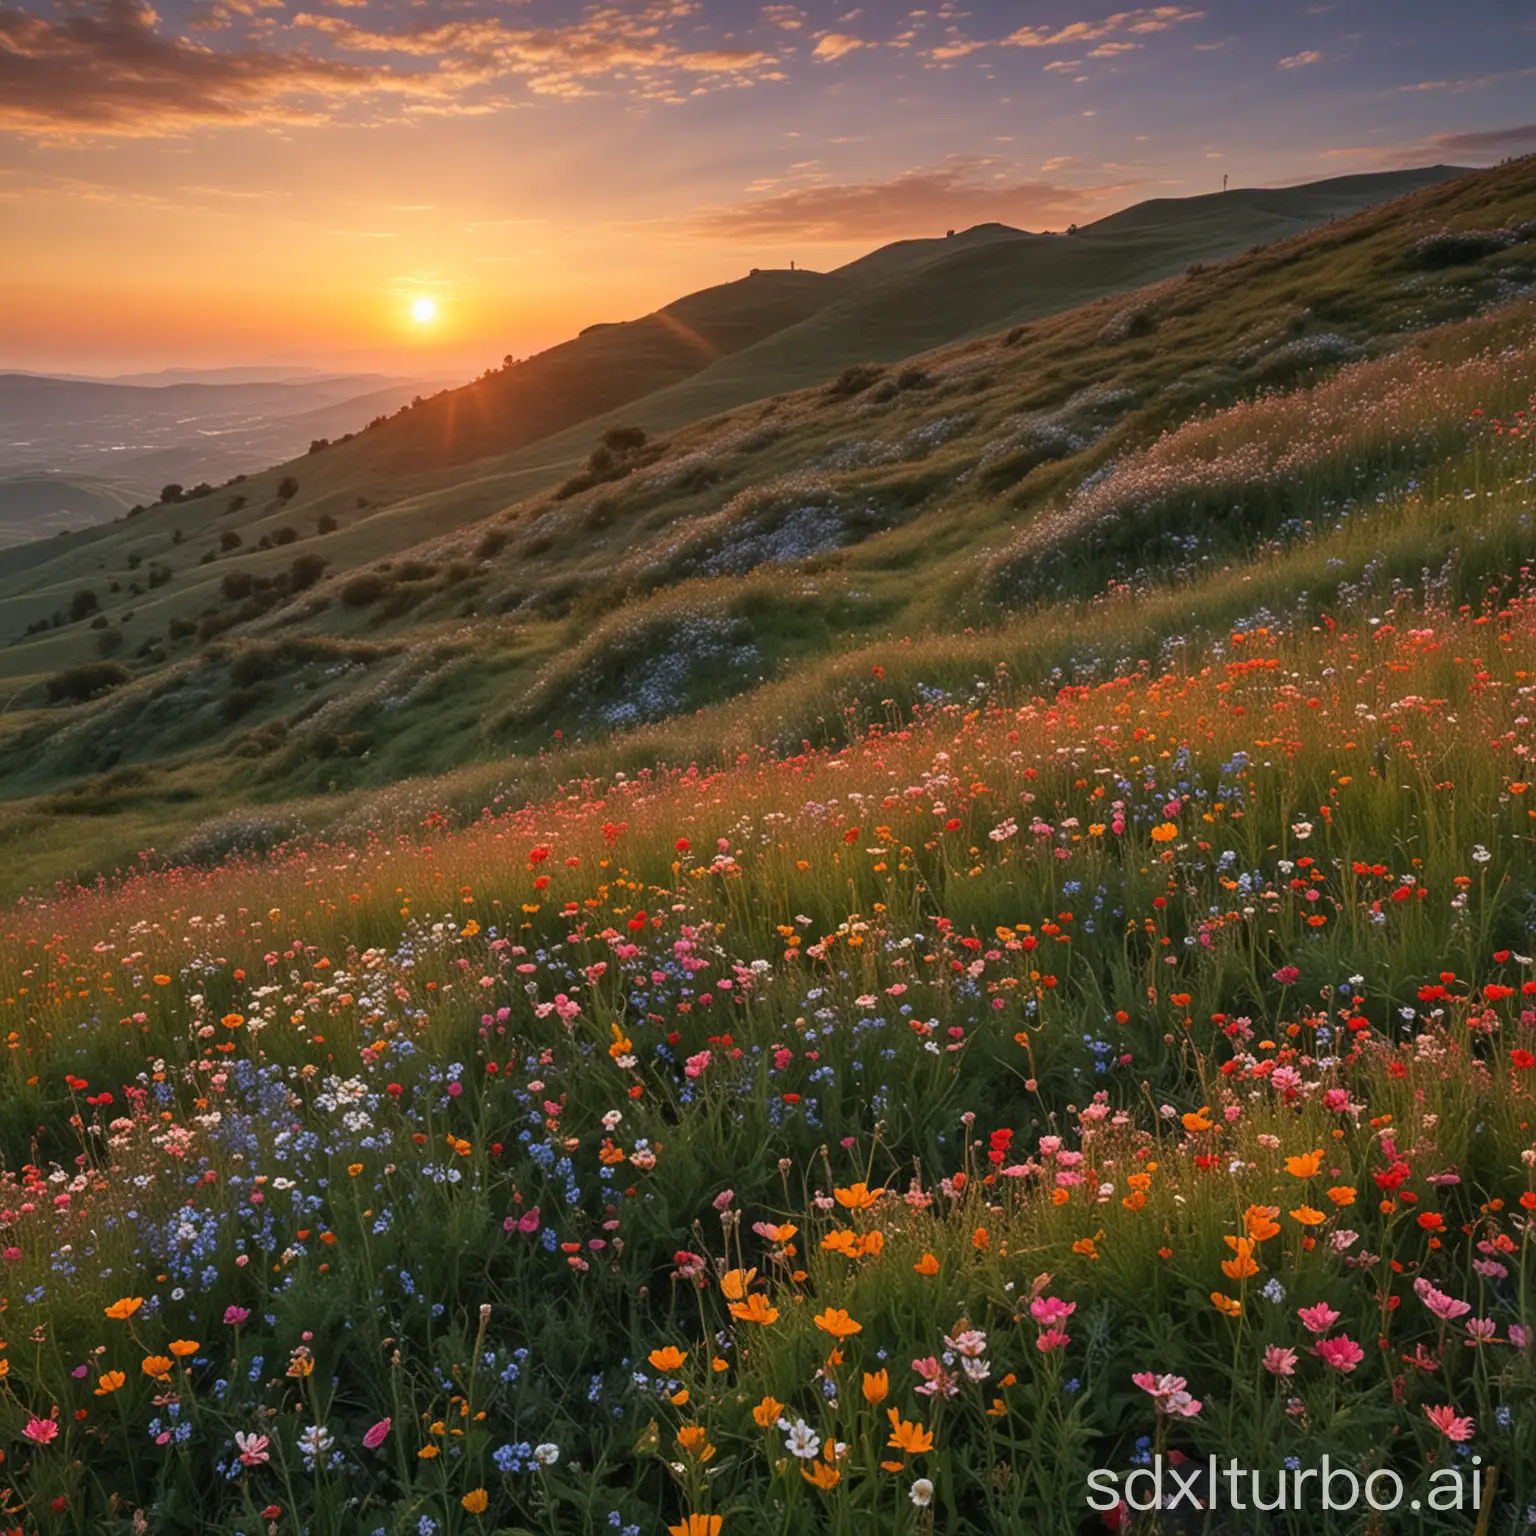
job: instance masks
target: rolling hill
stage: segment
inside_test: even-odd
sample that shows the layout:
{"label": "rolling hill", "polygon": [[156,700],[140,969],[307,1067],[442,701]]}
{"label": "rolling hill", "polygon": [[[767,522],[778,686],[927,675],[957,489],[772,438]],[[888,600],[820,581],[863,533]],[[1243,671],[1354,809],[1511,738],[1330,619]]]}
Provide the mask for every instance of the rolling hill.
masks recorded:
{"label": "rolling hill", "polygon": [[[1461,538],[1464,459],[1481,440],[1474,420],[1525,409],[1536,384],[1526,346],[1536,318],[1536,159],[1449,179],[1422,172],[1423,189],[1267,244],[1250,239],[1225,261],[1173,258],[1188,209],[1148,204],[1089,242],[992,229],[880,257],[881,280],[709,365],[712,372],[854,311],[876,292],[921,293],[935,271],[1002,272],[1006,252],[1035,263],[1066,253],[1056,292],[1102,260],[1091,302],[1029,320],[1018,306],[931,351],[833,360],[801,391],[761,395],[648,437],[623,433],[590,458],[606,425],[645,421],[665,390],[502,457],[412,474],[367,465],[384,428],[199,499],[0,555],[0,610],[9,631],[0,766],[16,878],[63,861],[86,872],[214,821],[207,846],[252,846],[303,826],[370,825],[527,793],[562,776],[718,755],[742,743],[835,738],[890,697],[893,708],[977,685],[977,657],[989,647],[1034,686],[1094,655],[1093,605],[1121,593],[1140,654],[1158,657],[1188,632],[1380,576],[1385,547],[1407,575],[1454,560],[1466,578],[1522,541],[1523,489],[1489,474],[1487,523],[1475,552]],[[1173,268],[1149,286],[1109,293],[1120,246]],[[1244,221],[1282,217],[1284,193],[1236,200]],[[1171,481],[1158,442],[1190,443]],[[956,298],[943,326],[976,317],[979,302]],[[1283,461],[1264,446],[1273,437],[1301,456]]]}

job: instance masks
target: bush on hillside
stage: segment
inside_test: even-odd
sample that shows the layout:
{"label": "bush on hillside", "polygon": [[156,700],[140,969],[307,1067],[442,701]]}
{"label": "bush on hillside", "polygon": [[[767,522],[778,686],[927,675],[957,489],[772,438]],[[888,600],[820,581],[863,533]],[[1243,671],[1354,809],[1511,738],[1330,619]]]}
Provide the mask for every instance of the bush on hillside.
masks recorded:
{"label": "bush on hillside", "polygon": [[46,681],[45,688],[49,703],[81,702],[120,686],[130,680],[130,673],[117,662],[99,661],[76,665],[56,673]]}

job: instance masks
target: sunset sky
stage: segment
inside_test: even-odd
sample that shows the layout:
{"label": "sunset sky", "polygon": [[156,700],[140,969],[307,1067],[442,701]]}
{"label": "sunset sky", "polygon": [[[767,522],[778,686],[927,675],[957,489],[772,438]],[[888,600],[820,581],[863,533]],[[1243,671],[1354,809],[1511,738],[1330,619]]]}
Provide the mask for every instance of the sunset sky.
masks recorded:
{"label": "sunset sky", "polygon": [[[900,6],[633,0],[583,7],[554,0],[94,0],[0,0],[0,368],[98,372],[259,362],[473,371],[761,265],[833,266],[885,240],[995,219],[1031,229],[1063,228],[1144,198],[1321,177],[1435,162],[1480,166],[1536,149],[1536,8],[1508,0],[1349,0],[1316,5],[1230,0],[1112,12],[1078,0]],[[421,298],[436,304],[430,322],[411,315]]]}

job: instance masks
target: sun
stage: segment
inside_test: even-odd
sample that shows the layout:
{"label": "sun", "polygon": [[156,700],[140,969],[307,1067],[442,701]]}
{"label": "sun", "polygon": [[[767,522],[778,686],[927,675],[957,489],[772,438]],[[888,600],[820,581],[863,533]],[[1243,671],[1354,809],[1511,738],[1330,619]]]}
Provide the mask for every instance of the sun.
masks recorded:
{"label": "sun", "polygon": [[437,306],[431,298],[422,297],[415,300],[411,307],[412,317],[419,323],[426,324],[434,320],[437,313]]}

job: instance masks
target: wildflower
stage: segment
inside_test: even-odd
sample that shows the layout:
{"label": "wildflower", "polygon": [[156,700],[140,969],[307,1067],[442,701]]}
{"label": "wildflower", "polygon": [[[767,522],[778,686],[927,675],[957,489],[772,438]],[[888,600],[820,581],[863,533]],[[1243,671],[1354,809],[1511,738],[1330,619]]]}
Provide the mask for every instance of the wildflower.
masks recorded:
{"label": "wildflower", "polygon": [[740,1321],[748,1322],[763,1326],[768,1326],[776,1322],[779,1316],[779,1310],[768,1303],[765,1296],[760,1292],[752,1294],[745,1302],[732,1303],[729,1308],[732,1317]]}
{"label": "wildflower", "polygon": [[256,1467],[264,1464],[270,1460],[270,1441],[268,1436],[241,1431],[235,1433],[235,1441],[240,1463],[247,1467]]}
{"label": "wildflower", "polygon": [[533,1457],[541,1466],[550,1467],[557,1463],[561,1454],[559,1445],[545,1441],[534,1448]]}
{"label": "wildflower", "polygon": [[1324,1303],[1320,1302],[1312,1306],[1299,1309],[1298,1315],[1306,1328],[1312,1333],[1320,1335],[1326,1333],[1338,1319],[1341,1314]]}
{"label": "wildflower", "polygon": [[697,1456],[700,1462],[708,1462],[716,1453],[716,1448],[708,1442],[707,1432],[703,1426],[698,1424],[689,1424],[681,1427],[677,1434],[677,1441],[681,1449]]}
{"label": "wildflower", "polygon": [[792,1424],[786,1425],[780,1420],[780,1427],[788,1429],[784,1444],[787,1451],[801,1460],[812,1460],[818,1455],[821,1445],[821,1438],[803,1419],[797,1418]]}
{"label": "wildflower", "polygon": [[165,1381],[169,1379],[169,1374],[173,1364],[170,1358],[158,1355],[151,1355],[144,1358],[141,1363],[141,1369],[145,1375],[156,1381]]}
{"label": "wildflower", "polygon": [[931,1480],[926,1478],[921,1478],[914,1481],[909,1491],[909,1498],[913,1505],[921,1509],[929,1507],[932,1503],[934,1492],[934,1486]]}
{"label": "wildflower", "polygon": [[1181,1417],[1196,1417],[1199,1413],[1203,1404],[1188,1393],[1186,1379],[1172,1374],[1155,1375],[1150,1372],[1139,1372],[1132,1375],[1132,1382],[1151,1395],[1160,1411]]}
{"label": "wildflower", "polygon": [[675,1373],[685,1364],[687,1356],[675,1346],[669,1345],[652,1350],[647,1358],[652,1367],[662,1372]]}
{"label": "wildflower", "polygon": [[862,1380],[862,1390],[865,1401],[872,1405],[878,1405],[888,1394],[888,1373],[884,1368],[874,1373],[864,1373]]}
{"label": "wildflower", "polygon": [[1285,1159],[1285,1170],[1294,1177],[1304,1179],[1315,1176],[1321,1165],[1324,1152],[1320,1148],[1306,1154],[1290,1156]]}
{"label": "wildflower", "polygon": [[226,1325],[239,1326],[245,1323],[251,1315],[249,1309],[232,1305],[226,1308],[223,1320]]}
{"label": "wildflower", "polygon": [[813,1320],[817,1328],[840,1340],[862,1331],[862,1325],[853,1319],[845,1309],[828,1307],[823,1312],[816,1314]]}
{"label": "wildflower", "polygon": [[1312,1226],[1321,1224],[1326,1218],[1324,1213],[1304,1204],[1289,1213],[1293,1219],[1303,1226]]}
{"label": "wildflower", "polygon": [[842,1474],[835,1468],[825,1461],[816,1461],[807,1466],[802,1466],[801,1474],[804,1479],[823,1491],[827,1491],[836,1486]]}
{"label": "wildflower", "polygon": [[47,1445],[55,1439],[59,1432],[59,1426],[53,1418],[42,1418],[31,1416],[22,1430],[24,1437],[39,1446]]}
{"label": "wildflower", "polygon": [[728,1270],[721,1278],[720,1285],[722,1294],[730,1301],[739,1301],[743,1299],[756,1275],[756,1269],[738,1269]]}
{"label": "wildflower", "polygon": [[784,1405],[771,1395],[767,1395],[752,1409],[752,1416],[755,1423],[761,1428],[768,1428],[776,1423],[783,1412]]}
{"label": "wildflower", "polygon": [[1321,1339],[1314,1347],[1314,1351],[1330,1367],[1344,1373],[1352,1373],[1364,1357],[1364,1350],[1345,1334],[1335,1339]]}
{"label": "wildflower", "polygon": [[897,1408],[888,1409],[888,1416],[893,1430],[886,1444],[910,1455],[922,1454],[932,1450],[933,1444],[932,1433],[925,1430],[920,1421],[903,1421]]}
{"label": "wildflower", "polygon": [[864,1182],[859,1181],[846,1188],[834,1188],[834,1197],[838,1204],[848,1209],[863,1210],[873,1206],[879,1199],[883,1191],[879,1189],[871,1191]]}
{"label": "wildflower", "polygon": [[914,1271],[926,1277],[931,1277],[939,1272],[940,1265],[936,1257],[930,1252],[925,1252],[917,1263],[913,1265]]}
{"label": "wildflower", "polygon": [[194,1355],[202,1346],[197,1342],[184,1339],[172,1340],[167,1347],[171,1355],[179,1359]]}
{"label": "wildflower", "polygon": [[1333,1186],[1327,1192],[1329,1199],[1337,1206],[1342,1208],[1353,1204],[1356,1198],[1356,1189],[1351,1186]]}
{"label": "wildflower", "polygon": [[1266,1347],[1262,1362],[1263,1368],[1272,1375],[1279,1377],[1293,1376],[1297,1360],[1296,1350],[1272,1344]]}
{"label": "wildflower", "polygon": [[1242,1316],[1242,1303],[1236,1299],[1219,1292],[1211,1292],[1211,1301],[1218,1310],[1227,1316],[1235,1318]]}
{"label": "wildflower", "polygon": [[1460,1443],[1471,1439],[1475,1431],[1475,1423],[1474,1418],[1457,1416],[1452,1406],[1426,1406],[1424,1410],[1429,1421],[1451,1441]]}
{"label": "wildflower", "polygon": [[689,1514],[681,1524],[667,1526],[669,1536],[720,1536],[724,1517],[717,1514],[704,1514],[695,1512]]}
{"label": "wildflower", "polygon": [[370,1427],[364,1434],[362,1442],[365,1448],[372,1450],[381,1446],[390,1434],[392,1423],[391,1417],[385,1417]]}
{"label": "wildflower", "polygon": [[1178,836],[1178,828],[1174,823],[1165,821],[1151,828],[1150,835],[1153,841],[1161,844],[1173,841]]}
{"label": "wildflower", "polygon": [[1060,1329],[1048,1328],[1042,1330],[1036,1337],[1036,1348],[1043,1355],[1066,1348],[1071,1342],[1069,1335]]}
{"label": "wildflower", "polygon": [[119,1370],[111,1370],[101,1374],[93,1395],[106,1396],[116,1392],[124,1386],[127,1380],[125,1373]]}
{"label": "wildflower", "polygon": [[1276,1219],[1279,1214],[1279,1207],[1251,1205],[1244,1211],[1243,1222],[1248,1236],[1255,1242],[1261,1242],[1278,1234],[1281,1229]]}
{"label": "wildflower", "polygon": [[466,1512],[477,1515],[485,1512],[489,1502],[487,1490],[481,1486],[464,1494],[461,1498],[461,1505]]}
{"label": "wildflower", "polygon": [[1242,1279],[1250,1277],[1258,1272],[1259,1267],[1253,1256],[1254,1240],[1250,1238],[1227,1236],[1225,1240],[1234,1253],[1234,1257],[1221,1263],[1222,1272],[1230,1279]]}
{"label": "wildflower", "polygon": [[1037,1296],[1030,1303],[1030,1316],[1041,1327],[1057,1327],[1065,1322],[1076,1311],[1076,1304],[1067,1302],[1052,1296]]}
{"label": "wildflower", "polygon": [[914,1369],[924,1380],[915,1390],[920,1395],[953,1397],[959,1393],[958,1379],[932,1356],[921,1359],[915,1359],[912,1363]]}
{"label": "wildflower", "polygon": [[1414,1291],[1434,1315],[1444,1321],[1454,1321],[1471,1311],[1471,1304],[1457,1299],[1439,1290],[1422,1276],[1414,1281]]}
{"label": "wildflower", "polygon": [[312,1425],[303,1430],[298,1437],[299,1450],[306,1459],[313,1461],[324,1455],[333,1446],[334,1438],[324,1426]]}
{"label": "wildflower", "polygon": [[105,1315],[113,1320],[126,1320],[134,1315],[143,1305],[143,1297],[123,1297],[104,1309]]}

